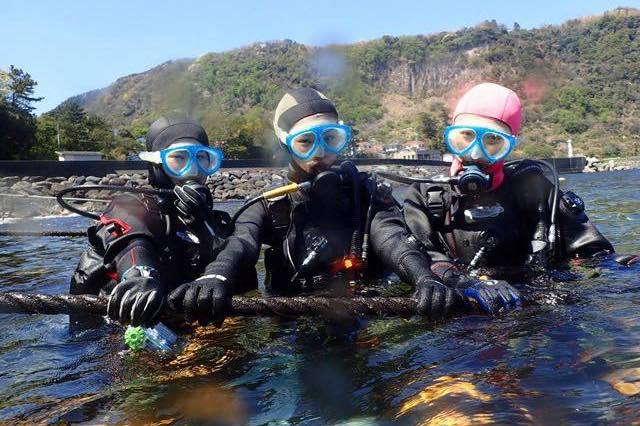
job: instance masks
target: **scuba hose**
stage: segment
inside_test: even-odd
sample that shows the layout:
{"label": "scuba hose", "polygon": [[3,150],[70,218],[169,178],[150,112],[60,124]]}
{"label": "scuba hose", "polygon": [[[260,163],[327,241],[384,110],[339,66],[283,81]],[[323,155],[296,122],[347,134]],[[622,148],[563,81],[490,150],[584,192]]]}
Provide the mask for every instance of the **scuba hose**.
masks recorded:
{"label": "scuba hose", "polygon": [[377,176],[374,170],[371,175],[372,184],[372,188],[370,196],[369,205],[366,218],[365,227],[363,238],[361,259],[364,268],[366,268],[368,264],[369,244],[369,238],[371,229],[371,225],[373,217],[373,208],[375,196],[378,189],[377,184]]}
{"label": "scuba hose", "polygon": [[351,240],[350,251],[350,255],[354,258],[361,259],[362,239],[362,228],[361,208],[360,185],[358,181],[358,171],[352,161],[345,161],[340,166],[340,171],[344,173],[348,178],[351,181],[353,194],[353,225],[354,229]]}
{"label": "scuba hose", "polygon": [[[87,185],[85,186],[76,186],[64,189],[56,194],[55,198],[60,205],[65,209],[69,211],[94,220],[100,220],[99,215],[80,209],[69,204],[64,196],[69,193],[84,190],[102,190],[162,196],[173,196],[174,192],[169,189],[137,188],[114,185]],[[252,205],[260,201],[270,199],[297,191],[309,188],[311,184],[307,181],[299,184],[293,183],[264,192],[260,195],[249,200],[234,214],[231,223],[235,224],[240,214]],[[99,200],[104,202],[108,200]]]}
{"label": "scuba hose", "polygon": [[304,182],[300,183],[291,183],[265,192],[255,197],[250,199],[241,207],[240,207],[232,217],[231,224],[235,226],[237,220],[241,214],[254,204],[255,204],[264,200],[268,200],[294,192],[307,189],[311,186],[311,182]]}
{"label": "scuba hose", "polygon": [[100,220],[100,216],[96,214],[77,208],[71,205],[63,198],[66,194],[82,190],[107,190],[140,194],[157,195],[169,195],[173,194],[173,191],[168,189],[162,189],[140,188],[128,187],[116,185],[88,185],[84,186],[76,186],[68,188],[62,190],[56,195],[56,199],[60,206],[69,211],[94,220]]}
{"label": "scuba hose", "polygon": [[[552,199],[550,221],[550,225],[547,234],[547,239],[551,253],[555,252],[557,236],[557,221],[556,223],[558,199],[560,188],[560,181],[558,173],[554,166],[549,162],[542,160],[530,160],[547,168],[551,173],[553,177],[553,181],[552,183],[554,187]],[[525,160],[516,160],[505,163],[505,166],[519,163]]]}
{"label": "scuba hose", "polygon": [[416,183],[441,183],[455,185],[457,182],[457,178],[453,177],[448,177],[441,175],[434,176],[429,178],[419,178],[404,176],[386,172],[382,172],[378,171],[377,175],[395,182],[401,183],[409,185]]}

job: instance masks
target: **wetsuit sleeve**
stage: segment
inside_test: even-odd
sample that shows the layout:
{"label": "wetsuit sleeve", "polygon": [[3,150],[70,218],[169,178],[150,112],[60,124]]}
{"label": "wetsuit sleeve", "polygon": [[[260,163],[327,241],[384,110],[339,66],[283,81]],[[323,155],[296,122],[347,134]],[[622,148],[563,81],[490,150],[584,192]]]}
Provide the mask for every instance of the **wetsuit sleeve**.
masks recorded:
{"label": "wetsuit sleeve", "polygon": [[592,222],[588,218],[584,210],[584,205],[576,207],[576,203],[570,201],[574,194],[569,193],[561,194],[558,206],[557,219],[560,236],[560,242],[562,249],[562,256],[570,258],[587,258],[599,253],[614,253],[614,249],[610,242],[603,236]]}
{"label": "wetsuit sleeve", "polygon": [[[437,238],[430,229],[429,221],[423,206],[425,202],[419,186],[415,185],[409,188],[406,195],[403,212],[398,209],[383,210],[377,213],[372,222],[371,238],[374,251],[379,258],[384,262],[386,267],[392,270],[404,281],[413,285],[423,276],[430,275],[440,279],[442,274],[453,266],[451,260],[432,243],[432,238]],[[417,234],[408,226],[408,221],[415,223],[421,223],[421,228]],[[426,238],[419,238],[419,235]]]}
{"label": "wetsuit sleeve", "polygon": [[124,273],[132,267],[137,266],[143,266],[158,270],[159,248],[163,240],[165,223],[162,215],[152,199],[125,195],[114,199],[100,217],[100,223],[96,228],[96,237],[101,240],[104,250],[104,264],[111,265],[117,274],[116,279],[121,279]]}
{"label": "wetsuit sleeve", "polygon": [[215,260],[206,267],[204,275],[220,275],[226,278],[235,286],[240,286],[239,279],[246,275],[246,270],[255,266],[259,257],[262,240],[263,228],[266,222],[267,216],[267,212],[263,203],[255,203],[239,216],[236,222],[234,231],[225,241],[221,251],[217,256]]}

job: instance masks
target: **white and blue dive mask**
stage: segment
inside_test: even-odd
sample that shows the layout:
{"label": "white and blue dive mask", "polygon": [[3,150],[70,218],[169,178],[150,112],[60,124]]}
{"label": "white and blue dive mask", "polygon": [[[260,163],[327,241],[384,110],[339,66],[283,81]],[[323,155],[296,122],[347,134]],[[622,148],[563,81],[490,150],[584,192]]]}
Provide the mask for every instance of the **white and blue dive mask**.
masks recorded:
{"label": "white and blue dive mask", "polygon": [[189,144],[189,145],[169,147],[160,151],[141,152],[139,155],[140,159],[157,164],[161,164],[167,175],[173,179],[181,180],[194,177],[201,176],[205,177],[213,174],[220,168],[224,157],[222,151],[219,149],[197,144]]}
{"label": "white and blue dive mask", "polygon": [[300,160],[308,160],[313,157],[320,147],[324,149],[323,150],[332,154],[338,154],[347,146],[351,138],[351,128],[343,124],[324,124],[326,125],[315,126],[287,135],[285,143],[291,153]]}
{"label": "white and blue dive mask", "polygon": [[517,139],[515,136],[489,128],[474,126],[454,125],[446,128],[444,134],[444,139],[448,150],[452,153],[464,159],[473,161],[484,160],[492,164],[497,162],[503,159],[509,155],[517,143]]}

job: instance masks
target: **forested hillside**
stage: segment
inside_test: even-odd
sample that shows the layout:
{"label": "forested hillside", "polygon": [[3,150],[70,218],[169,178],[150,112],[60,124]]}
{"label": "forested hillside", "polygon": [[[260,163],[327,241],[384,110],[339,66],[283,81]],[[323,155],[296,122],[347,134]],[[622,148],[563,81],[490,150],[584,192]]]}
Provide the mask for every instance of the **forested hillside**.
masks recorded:
{"label": "forested hillside", "polygon": [[160,114],[175,111],[191,114],[203,122],[213,140],[225,140],[228,156],[246,157],[267,154],[273,137],[270,128],[271,114],[285,87],[313,85],[335,99],[345,120],[355,126],[358,139],[381,143],[391,143],[419,139],[441,148],[440,134],[452,104],[464,89],[480,81],[499,82],[515,89],[525,101],[524,137],[518,152],[525,155],[548,156],[564,152],[564,141],[571,137],[578,153],[602,156],[637,155],[640,151],[640,118],[638,108],[640,93],[640,10],[618,9],[599,16],[572,20],[558,26],[547,26],[531,30],[521,29],[517,23],[507,26],[491,21],[457,31],[415,36],[385,36],[379,39],[347,45],[336,45],[319,48],[303,45],[289,40],[256,44],[229,52],[205,54],[195,59],[170,61],[145,72],[121,78],[108,87],[71,98],[67,103],[74,103],[116,129],[116,134],[125,137],[143,134],[147,124]]}

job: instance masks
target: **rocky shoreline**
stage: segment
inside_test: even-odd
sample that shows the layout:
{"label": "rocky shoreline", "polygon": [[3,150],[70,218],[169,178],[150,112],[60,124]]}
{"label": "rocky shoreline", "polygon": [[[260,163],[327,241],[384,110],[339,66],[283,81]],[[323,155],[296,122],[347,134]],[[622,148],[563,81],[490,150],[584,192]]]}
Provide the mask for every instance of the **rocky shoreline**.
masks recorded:
{"label": "rocky shoreline", "polygon": [[583,170],[583,172],[588,173],[596,172],[617,171],[627,170],[640,168],[640,158],[626,158],[602,160],[595,157],[586,157],[587,164]]}
{"label": "rocky shoreline", "polygon": [[[4,217],[23,218],[41,216],[68,214],[53,199],[41,198],[55,196],[59,191],[74,186],[80,187],[92,185],[114,185],[130,187],[149,187],[146,173],[122,173],[109,174],[103,177],[93,176],[50,177],[36,176],[19,177],[15,176],[0,177],[0,219]],[[216,202],[235,201],[246,200],[263,192],[266,188],[286,184],[287,170],[282,168],[263,169],[224,169],[210,177],[206,184],[210,190]],[[422,177],[446,172],[446,168],[425,166],[424,167],[393,166],[359,167],[361,171],[380,170],[405,176]],[[109,199],[112,195],[111,191],[91,190],[80,190],[69,197],[96,199]],[[79,202],[83,209],[90,211],[98,211],[104,208],[105,202]]]}

